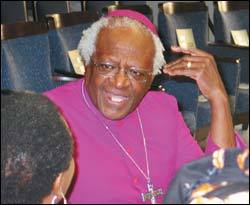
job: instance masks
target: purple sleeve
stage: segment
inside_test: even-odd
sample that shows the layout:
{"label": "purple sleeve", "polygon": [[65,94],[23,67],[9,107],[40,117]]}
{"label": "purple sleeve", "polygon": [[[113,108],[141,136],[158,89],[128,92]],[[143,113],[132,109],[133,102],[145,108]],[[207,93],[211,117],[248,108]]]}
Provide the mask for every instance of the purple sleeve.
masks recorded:
{"label": "purple sleeve", "polygon": [[[214,143],[210,135],[209,134],[206,146],[205,153],[207,155],[212,153],[216,150],[221,148],[220,147]],[[243,149],[247,147],[246,143],[243,140],[240,135],[236,132],[235,133],[236,147],[239,148]]]}

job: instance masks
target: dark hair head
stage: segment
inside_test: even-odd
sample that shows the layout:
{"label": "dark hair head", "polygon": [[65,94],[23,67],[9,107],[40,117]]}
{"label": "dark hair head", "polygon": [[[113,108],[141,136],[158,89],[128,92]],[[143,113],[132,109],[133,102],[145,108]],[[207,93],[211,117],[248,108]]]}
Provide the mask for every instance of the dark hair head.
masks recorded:
{"label": "dark hair head", "polygon": [[24,92],[1,91],[1,203],[16,204],[16,203],[25,204],[30,204],[41,203],[43,198],[51,193],[54,181],[59,174],[68,168],[72,155],[73,144],[71,136],[67,127],[63,119],[54,105],[48,98],[39,94]]}
{"label": "dark hair head", "polygon": [[229,149],[219,149],[213,152],[212,154],[186,164],[180,169],[168,188],[168,192],[165,196],[164,204],[240,204],[248,204],[249,200],[249,149],[233,148]]}

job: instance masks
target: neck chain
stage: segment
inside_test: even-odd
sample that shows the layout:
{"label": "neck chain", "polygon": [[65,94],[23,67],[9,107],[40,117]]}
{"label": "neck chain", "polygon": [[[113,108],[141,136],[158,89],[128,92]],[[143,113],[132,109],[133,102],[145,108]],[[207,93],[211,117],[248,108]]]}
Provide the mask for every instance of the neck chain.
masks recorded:
{"label": "neck chain", "polygon": [[87,100],[85,95],[85,91],[83,83],[85,81],[82,81],[82,83],[81,90],[83,99],[88,108],[102,124],[105,128],[110,134],[117,144],[121,149],[133,163],[136,167],[141,173],[143,175],[147,182],[148,193],[141,193],[141,194],[143,201],[150,200],[152,204],[156,204],[156,200],[155,196],[161,195],[163,194],[162,189],[154,190],[153,185],[151,182],[150,175],[149,165],[148,158],[148,154],[146,145],[146,141],[143,128],[141,119],[140,114],[138,108],[136,109],[138,120],[139,118],[139,122],[142,135],[144,148],[145,154],[146,163],[147,175],[145,173],[136,162],[132,156],[131,156],[120,142],[115,136],[109,127],[104,121],[99,118],[96,112],[92,109],[91,108]]}

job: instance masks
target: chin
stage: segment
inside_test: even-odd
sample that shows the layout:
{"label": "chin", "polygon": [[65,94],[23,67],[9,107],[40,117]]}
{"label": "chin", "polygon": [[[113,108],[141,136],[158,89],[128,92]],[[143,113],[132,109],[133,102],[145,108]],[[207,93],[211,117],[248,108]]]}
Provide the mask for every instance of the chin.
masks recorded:
{"label": "chin", "polygon": [[99,107],[100,112],[101,110],[102,115],[108,119],[113,120],[120,120],[124,118],[130,113],[131,113],[133,109],[132,110],[133,104],[131,102],[127,103],[126,102],[124,103],[118,104],[120,103],[111,103],[108,101],[103,101],[105,100],[101,101],[100,100]]}
{"label": "chin", "polygon": [[106,112],[102,112],[102,113],[104,116],[105,117],[108,119],[113,120],[120,120],[127,116],[128,115],[127,111],[126,113],[114,113]]}

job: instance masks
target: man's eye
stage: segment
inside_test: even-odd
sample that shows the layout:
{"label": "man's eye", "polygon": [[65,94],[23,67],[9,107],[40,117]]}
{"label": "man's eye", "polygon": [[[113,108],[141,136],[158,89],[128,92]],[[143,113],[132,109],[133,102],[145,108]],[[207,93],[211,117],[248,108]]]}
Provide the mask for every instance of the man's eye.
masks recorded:
{"label": "man's eye", "polygon": [[100,68],[103,70],[107,70],[108,72],[108,70],[112,70],[116,67],[110,64],[100,64]]}
{"label": "man's eye", "polygon": [[134,69],[130,69],[129,71],[132,76],[138,76],[136,77],[140,76],[143,76],[143,73],[139,71]]}

